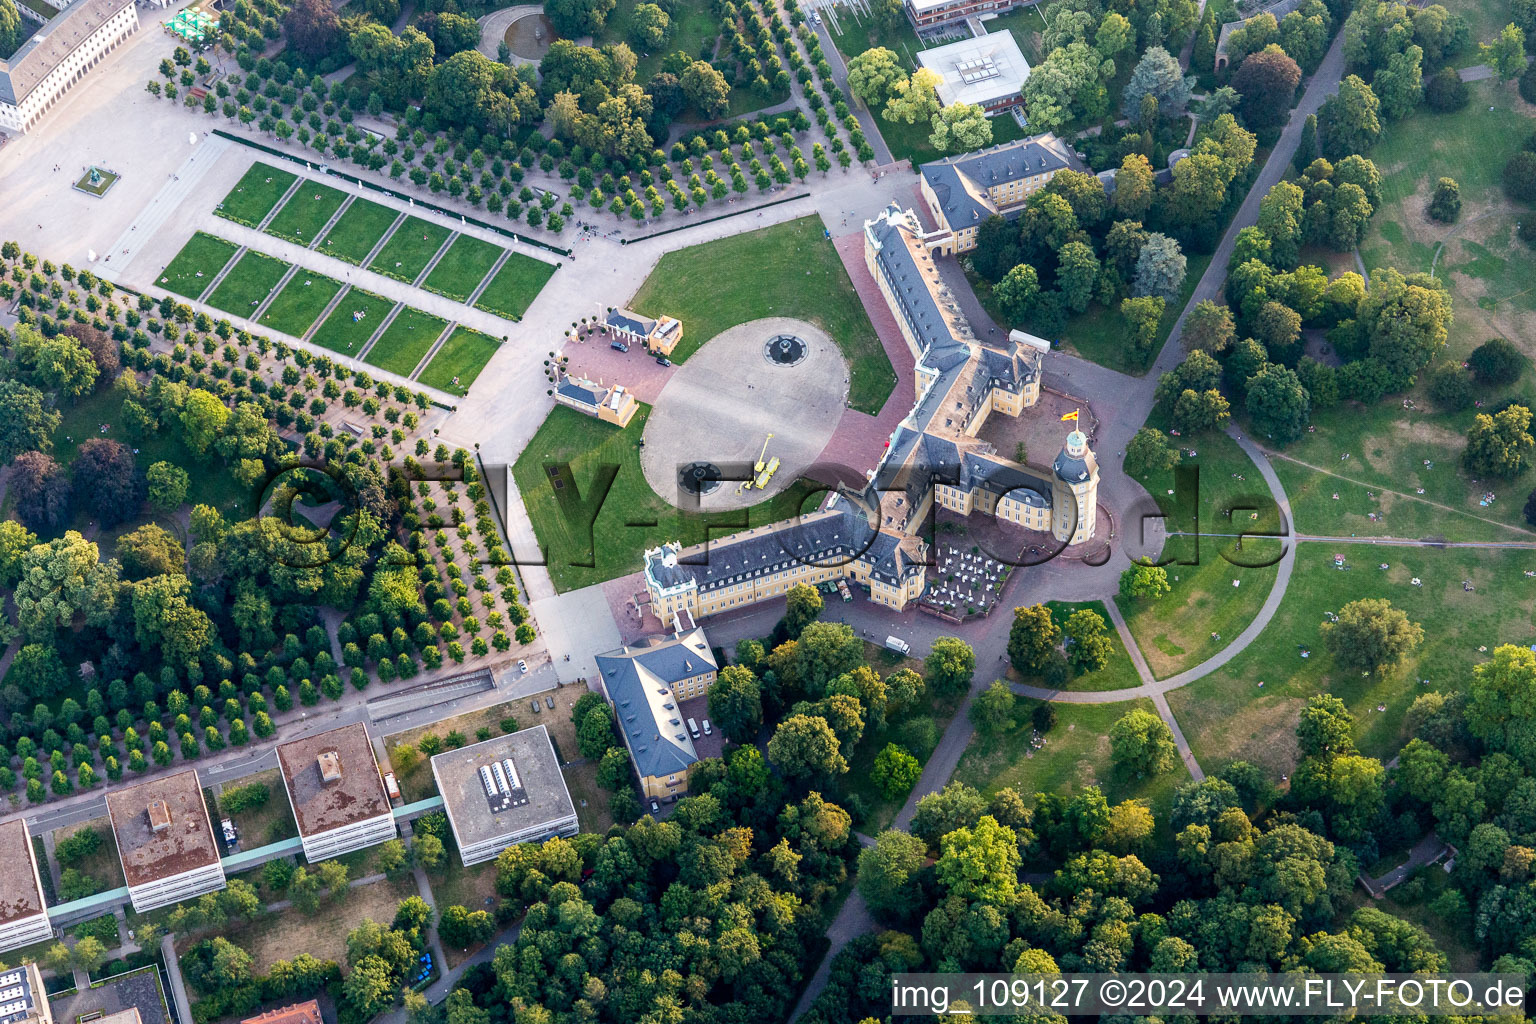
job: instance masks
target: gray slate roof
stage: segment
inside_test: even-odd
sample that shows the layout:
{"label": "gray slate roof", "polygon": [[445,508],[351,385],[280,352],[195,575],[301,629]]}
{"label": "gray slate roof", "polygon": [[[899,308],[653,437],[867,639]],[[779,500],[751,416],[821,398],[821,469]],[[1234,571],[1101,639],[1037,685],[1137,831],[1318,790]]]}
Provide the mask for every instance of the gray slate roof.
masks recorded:
{"label": "gray slate roof", "polygon": [[596,656],[598,671],[640,775],[656,777],[682,772],[699,759],[684,723],[673,688],[676,683],[717,667],[702,627],[651,647],[621,649]]}
{"label": "gray slate roof", "polygon": [[654,329],[656,321],[629,310],[613,310],[606,315],[605,322],[608,326],[619,328],[640,335],[648,335]]}
{"label": "gray slate roof", "polygon": [[20,104],[43,79],[104,23],[124,8],[132,6],[134,0],[77,0],[44,25],[7,61],[0,61],[0,101],[15,106]]}
{"label": "gray slate roof", "polygon": [[[1041,135],[1009,143],[1003,143],[978,152],[944,159],[922,165],[920,171],[938,198],[950,227],[956,229],[978,223],[999,212],[986,197],[986,190],[1013,180],[1070,167],[1070,162],[1057,149],[1040,141]],[[1017,215],[1016,209],[1004,216]]]}
{"label": "gray slate roof", "polygon": [[574,382],[573,378],[563,377],[557,387],[557,392],[564,397],[595,408],[602,403],[604,395],[594,388],[583,386]]}

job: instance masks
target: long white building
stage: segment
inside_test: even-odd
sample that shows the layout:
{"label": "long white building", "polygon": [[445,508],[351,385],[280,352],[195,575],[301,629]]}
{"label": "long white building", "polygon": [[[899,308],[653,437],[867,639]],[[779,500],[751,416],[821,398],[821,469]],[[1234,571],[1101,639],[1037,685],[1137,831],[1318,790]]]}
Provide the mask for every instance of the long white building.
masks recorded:
{"label": "long white building", "polygon": [[397,836],[392,809],[365,725],[359,723],[282,744],[277,749],[281,771],[299,831],[305,856],[311,863],[384,842]]}
{"label": "long white building", "polygon": [[18,819],[0,824],[0,953],[48,939],[52,934],[34,851],[25,823]]}
{"label": "long white building", "polygon": [[135,0],[76,0],[46,23],[7,60],[0,61],[0,128],[21,133],[29,132],[58,101],[107,55],[128,40],[139,25]]}
{"label": "long white building", "polygon": [[141,913],[224,888],[226,882],[218,847],[196,772],[190,770],[107,793],[107,805],[122,868],[134,911]]}

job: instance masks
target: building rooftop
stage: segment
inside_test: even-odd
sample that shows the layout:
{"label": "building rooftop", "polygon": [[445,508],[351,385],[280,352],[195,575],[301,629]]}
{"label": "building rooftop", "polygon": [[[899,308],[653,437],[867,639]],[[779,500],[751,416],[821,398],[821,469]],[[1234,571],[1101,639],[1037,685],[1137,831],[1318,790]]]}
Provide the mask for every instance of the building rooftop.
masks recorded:
{"label": "building rooftop", "polygon": [[17,819],[0,824],[0,925],[37,915],[46,909],[45,898],[41,890],[32,843],[24,821]]}
{"label": "building rooftop", "polygon": [[107,804],[126,882],[130,886],[142,885],[216,863],[220,855],[196,771],[190,770],[107,793]]}
{"label": "building rooftop", "polygon": [[[432,756],[432,769],[461,846],[469,846],[573,815],[575,810],[546,727],[541,725]],[[497,791],[493,798],[482,780],[482,767],[490,774]],[[507,773],[503,762],[510,759],[513,770]]]}
{"label": "building rooftop", "polygon": [[243,1020],[241,1024],[323,1024],[323,1019],[317,1000],[309,1001],[267,1011],[256,1016]]}
{"label": "building rooftop", "polygon": [[359,723],[278,745],[277,749],[280,767],[301,835],[311,836],[389,813],[391,805],[383,784],[366,727]]}
{"label": "building rooftop", "polygon": [[627,309],[617,309],[608,313],[605,318],[605,322],[608,326],[617,327],[639,335],[649,335],[655,328],[658,320]]}
{"label": "building rooftop", "polygon": [[718,668],[702,627],[648,646],[625,647],[596,657],[597,667],[640,775],[655,777],[684,771],[698,760],[673,687],[675,683]]}
{"label": "building rooftop", "polygon": [[920,165],[920,172],[936,196],[950,227],[955,230],[975,225],[1000,211],[987,195],[989,189],[1017,179],[1079,166],[1068,144],[1053,134],[1047,133],[1009,143],[1001,143],[986,149]]}
{"label": "building rooftop", "polygon": [[44,25],[6,61],[0,61],[0,102],[18,106],[45,77],[63,62],[103,24],[123,9],[133,5],[134,0],[76,0]]}
{"label": "building rooftop", "polygon": [[916,57],[918,64],[939,74],[942,80],[936,90],[943,106],[964,102],[980,106],[1020,94],[1031,70],[1011,32],[1001,30],[920,51]]}
{"label": "building rooftop", "polygon": [[0,1024],[11,1024],[47,1018],[49,1010],[45,988],[36,964],[28,964],[19,967],[0,970]]}
{"label": "building rooftop", "polygon": [[60,1024],[68,1024],[87,1019],[93,1024],[100,1024],[103,1019],[124,1024],[134,1024],[134,1017],[118,1016],[130,1012],[135,1013],[139,1024],[172,1024],[164,991],[160,983],[158,969],[150,966],[115,976],[86,989],[53,997],[50,1001],[53,1019]]}

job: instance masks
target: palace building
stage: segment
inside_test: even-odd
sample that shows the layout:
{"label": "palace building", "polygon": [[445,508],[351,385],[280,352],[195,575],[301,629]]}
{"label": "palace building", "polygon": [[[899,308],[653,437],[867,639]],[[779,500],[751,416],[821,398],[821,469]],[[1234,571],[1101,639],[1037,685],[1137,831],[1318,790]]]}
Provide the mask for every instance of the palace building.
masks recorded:
{"label": "palace building", "polygon": [[[139,26],[135,0],[75,0],[51,18],[7,60],[0,60],[0,128],[23,133],[31,130],[43,116],[104,57],[127,40]],[[30,8],[18,3],[24,17],[35,17]]]}
{"label": "palace building", "polygon": [[924,592],[928,547],[922,535],[936,506],[961,515],[981,512],[1032,531],[1049,532],[1059,543],[1082,544],[1094,538],[1099,470],[1086,436],[1073,429],[1047,475],[1000,455],[978,433],[992,412],[1017,417],[1039,401],[1042,361],[1050,343],[1015,330],[1000,347],[979,341],[932,261],[945,232],[925,232],[915,213],[893,204],[864,228],[865,262],[892,311],[915,360],[915,405],[891,435],[885,454],[862,488],[838,488],[814,513],[684,548],[675,541],[644,552],[644,578],[654,614],[664,622],[691,620],[782,596],[795,584],[848,580],[868,588],[872,601],[901,611]]}
{"label": "palace building", "polygon": [[1044,134],[921,165],[920,191],[943,236],[929,244],[945,255],[963,253],[976,248],[978,227],[991,216],[1017,217],[1029,196],[1043,187],[1062,169],[1082,169],[1068,143],[1053,134]]}

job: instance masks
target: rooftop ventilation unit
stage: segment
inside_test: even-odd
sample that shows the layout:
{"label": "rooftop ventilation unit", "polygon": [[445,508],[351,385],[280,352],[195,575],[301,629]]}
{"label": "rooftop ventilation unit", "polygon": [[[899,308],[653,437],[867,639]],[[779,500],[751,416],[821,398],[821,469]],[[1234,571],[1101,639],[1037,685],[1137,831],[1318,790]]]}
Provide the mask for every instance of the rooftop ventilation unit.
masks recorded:
{"label": "rooftop ventilation unit", "polygon": [[148,819],[151,831],[156,834],[166,831],[171,826],[171,815],[167,803],[161,799],[154,799],[148,806]]}
{"label": "rooftop ventilation unit", "polygon": [[342,767],[338,750],[328,750],[318,755],[317,762],[322,782],[328,784],[339,782],[342,776]]}

